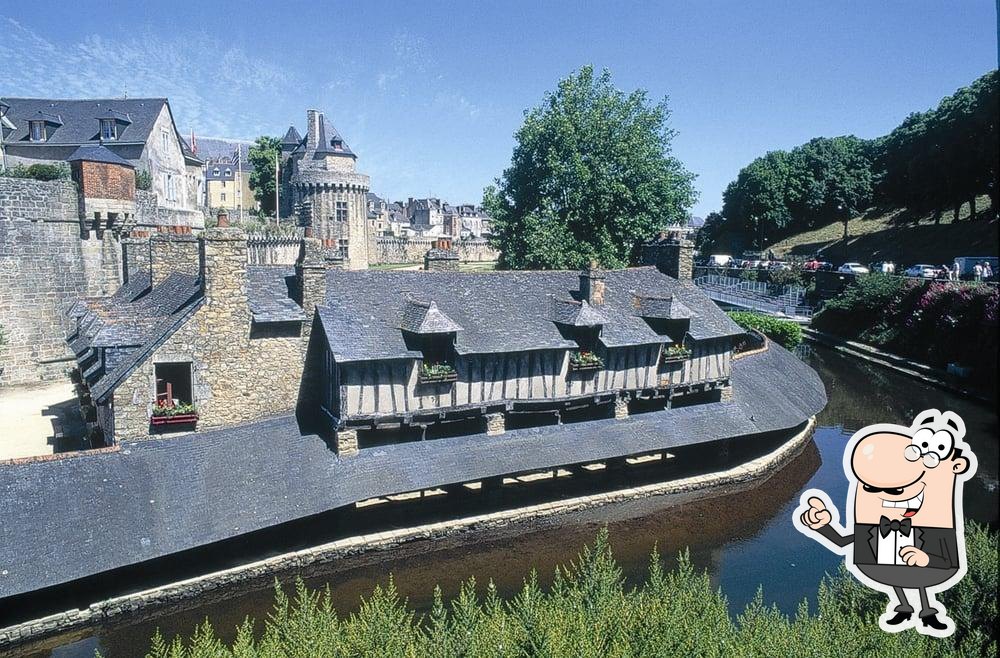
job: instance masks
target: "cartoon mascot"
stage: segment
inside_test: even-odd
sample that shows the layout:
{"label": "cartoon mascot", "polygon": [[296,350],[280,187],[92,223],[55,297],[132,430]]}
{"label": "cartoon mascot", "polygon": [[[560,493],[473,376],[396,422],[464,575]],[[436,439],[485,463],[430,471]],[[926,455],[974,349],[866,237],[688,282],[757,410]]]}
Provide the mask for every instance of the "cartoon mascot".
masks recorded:
{"label": "cartoon mascot", "polygon": [[[887,632],[898,632],[912,626],[922,633],[943,638],[954,633],[954,623],[933,596],[958,582],[966,573],[962,484],[974,474],[977,460],[965,442],[965,423],[956,413],[931,409],[919,413],[909,428],[892,424],[875,424],[854,433],[844,453],[844,467],[849,483],[846,527],[839,525],[837,510],[826,493],[815,489],[804,492],[792,520],[797,529],[845,557],[848,569],[865,585],[890,595],[886,613],[880,617],[879,626]],[[918,620],[904,590],[917,590],[920,606]]]}

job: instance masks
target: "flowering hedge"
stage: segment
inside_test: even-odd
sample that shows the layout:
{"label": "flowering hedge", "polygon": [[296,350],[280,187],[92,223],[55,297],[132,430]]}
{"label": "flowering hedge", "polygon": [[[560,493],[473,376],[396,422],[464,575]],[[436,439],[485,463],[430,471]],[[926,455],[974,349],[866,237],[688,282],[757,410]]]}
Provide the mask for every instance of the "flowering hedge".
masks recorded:
{"label": "flowering hedge", "polygon": [[836,298],[829,301],[821,312],[814,317],[813,325],[818,329],[865,342],[932,365],[943,366],[952,362],[967,365],[995,364],[997,359],[997,312],[1000,293],[996,287],[974,283],[932,282],[879,275],[861,277]]}

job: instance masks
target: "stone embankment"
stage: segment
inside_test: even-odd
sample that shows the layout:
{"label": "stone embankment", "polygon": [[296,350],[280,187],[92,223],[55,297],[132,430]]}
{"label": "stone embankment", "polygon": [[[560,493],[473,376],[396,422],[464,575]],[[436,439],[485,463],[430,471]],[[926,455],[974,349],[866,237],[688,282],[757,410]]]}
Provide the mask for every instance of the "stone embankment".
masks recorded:
{"label": "stone embankment", "polygon": [[95,603],[84,609],[70,610],[5,628],[0,628],[0,651],[124,616],[184,607],[185,602],[214,593],[222,598],[221,590],[232,588],[234,595],[239,593],[236,586],[326,563],[371,551],[385,551],[406,543],[421,540],[433,540],[464,533],[484,531],[549,516],[647,497],[695,492],[705,496],[717,496],[735,492],[758,484],[792,461],[812,439],[816,424],[814,416],[791,438],[773,451],[747,462],[724,470],[635,487],[566,499],[413,527],[345,538],[317,546],[268,558],[259,561]]}

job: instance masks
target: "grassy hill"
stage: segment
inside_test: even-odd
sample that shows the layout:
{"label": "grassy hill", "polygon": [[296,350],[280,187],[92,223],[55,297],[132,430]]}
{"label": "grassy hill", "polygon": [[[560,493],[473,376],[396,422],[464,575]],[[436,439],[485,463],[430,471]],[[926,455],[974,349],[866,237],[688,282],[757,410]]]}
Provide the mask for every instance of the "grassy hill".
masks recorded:
{"label": "grassy hill", "polygon": [[[822,259],[839,264],[846,261],[855,261],[865,263],[889,260],[902,264],[927,263],[936,265],[949,262],[957,256],[998,256],[998,221],[968,221],[969,205],[963,205],[958,222],[954,221],[954,212],[944,213],[939,224],[934,224],[934,214],[916,215],[904,209],[872,210],[849,221],[848,225],[849,237],[843,241],[843,223],[837,222],[787,237],[768,246],[780,258],[818,254]],[[993,216],[989,196],[977,199],[977,217]]]}

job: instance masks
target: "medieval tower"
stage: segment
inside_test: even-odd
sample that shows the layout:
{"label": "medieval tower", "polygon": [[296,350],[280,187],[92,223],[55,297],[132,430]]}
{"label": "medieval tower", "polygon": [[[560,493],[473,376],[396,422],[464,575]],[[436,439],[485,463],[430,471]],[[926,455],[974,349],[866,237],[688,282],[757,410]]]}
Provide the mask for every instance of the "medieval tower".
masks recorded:
{"label": "medieval tower", "polygon": [[369,244],[366,195],[369,190],[369,176],[355,172],[357,157],[330,122],[317,110],[307,110],[307,133],[303,140],[295,127],[290,127],[282,141],[281,148],[284,172],[283,181],[283,214],[292,216],[312,236],[336,245],[350,269],[366,269],[368,265]]}

